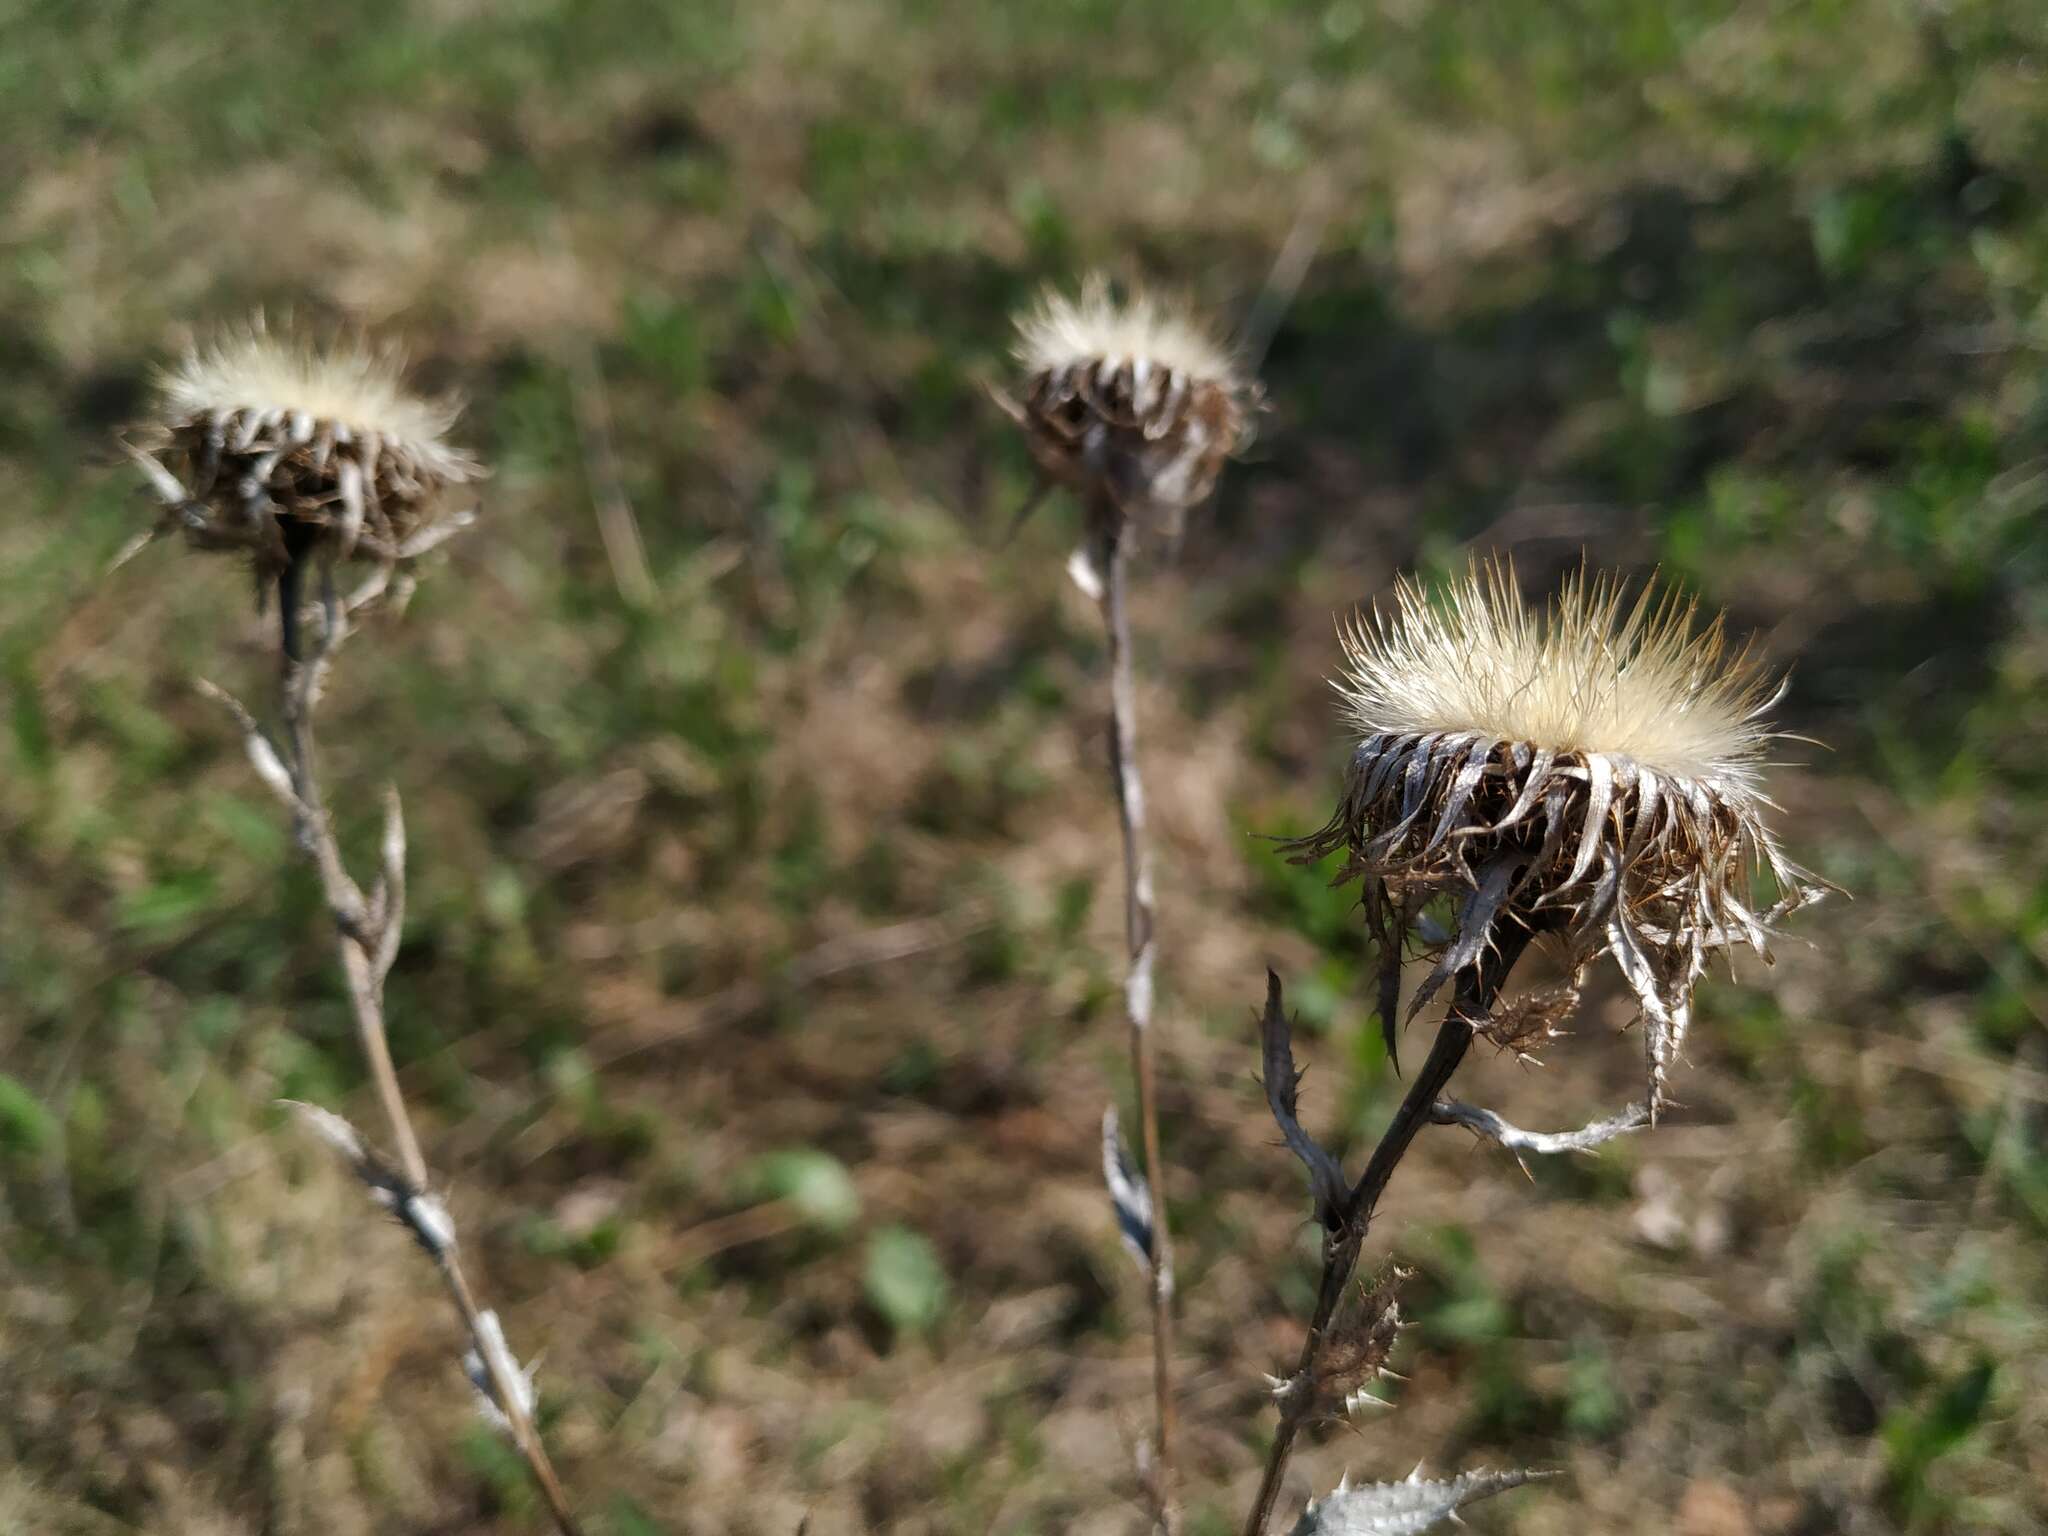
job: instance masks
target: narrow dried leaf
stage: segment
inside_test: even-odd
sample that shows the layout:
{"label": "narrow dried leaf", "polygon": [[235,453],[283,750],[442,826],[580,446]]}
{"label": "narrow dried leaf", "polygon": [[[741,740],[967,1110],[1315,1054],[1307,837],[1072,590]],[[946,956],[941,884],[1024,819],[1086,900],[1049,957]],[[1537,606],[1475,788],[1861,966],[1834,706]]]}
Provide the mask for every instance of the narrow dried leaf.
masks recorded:
{"label": "narrow dried leaf", "polygon": [[1120,1235],[1126,1247],[1143,1272],[1150,1275],[1153,1240],[1149,1186],[1137,1168],[1121,1138],[1117,1110],[1112,1106],[1105,1110],[1102,1132],[1102,1152],[1104,1177],[1111,1197]]}
{"label": "narrow dried leaf", "polygon": [[1438,745],[1450,733],[1432,732],[1420,737],[1403,770],[1401,818],[1389,835],[1389,841],[1410,826],[1425,808],[1426,798],[1425,792],[1433,777]]}
{"label": "narrow dried leaf", "polygon": [[207,680],[201,678],[196,685],[202,693],[220,703],[231,715],[242,733],[245,751],[259,779],[290,809],[298,812],[302,807],[296,788],[279,752],[250,712],[236,697]]}
{"label": "narrow dried leaf", "polygon": [[124,441],[119,444],[129,458],[143,474],[151,489],[166,508],[176,508],[191,499],[189,491],[156,458],[147,452]]}
{"label": "narrow dried leaf", "polygon": [[1092,554],[1084,547],[1077,547],[1070,556],[1066,567],[1068,575],[1075,585],[1089,600],[1100,602],[1105,591],[1103,576]]}
{"label": "narrow dried leaf", "polygon": [[1353,784],[1357,783],[1365,764],[1370,763],[1371,769],[1357,789],[1355,797],[1360,805],[1370,807],[1397,780],[1414,748],[1414,738],[1397,735],[1379,734],[1365,738],[1354,757]]}
{"label": "narrow dried leaf", "polygon": [[438,1196],[419,1192],[398,1202],[394,1212],[424,1250],[437,1261],[445,1258],[457,1246],[457,1235],[452,1216]]}
{"label": "narrow dried leaf", "polygon": [[276,1102],[292,1111],[299,1123],[336,1153],[379,1205],[404,1218],[403,1209],[418,1194],[395,1167],[365,1143],[350,1121],[312,1104],[286,1099]]}
{"label": "narrow dried leaf", "polygon": [[156,538],[160,528],[155,526],[139,531],[126,540],[106,567],[105,574],[110,575],[122,568]]}
{"label": "narrow dried leaf", "polygon": [[1390,1066],[1396,1074],[1400,1073],[1398,1051],[1401,974],[1403,961],[1399,936],[1392,936],[1382,946],[1378,980],[1379,1010],[1384,1044]]}
{"label": "narrow dried leaf", "polygon": [[472,507],[448,514],[435,524],[419,531],[401,542],[395,549],[396,558],[403,560],[412,560],[430,552],[474,524],[477,514]]}
{"label": "narrow dried leaf", "polygon": [[1368,927],[1378,949],[1377,991],[1379,1016],[1389,1064],[1399,1074],[1398,1054],[1399,1009],[1405,938],[1413,917],[1413,904],[1421,898],[1405,893],[1397,897],[1389,893],[1383,881],[1367,879],[1361,901]]}
{"label": "narrow dried leaf", "polygon": [[386,879],[395,886],[403,884],[406,849],[406,837],[401,800],[395,786],[388,786],[385,795],[385,816],[380,851],[381,863]]}
{"label": "narrow dried leaf", "polygon": [[513,1397],[512,1408],[521,1424],[530,1422],[537,1399],[535,1379],[539,1364],[521,1366],[509,1347],[495,1310],[485,1309],[478,1314],[474,1342],[463,1358],[464,1370],[478,1396],[479,1411],[498,1428],[516,1435],[513,1419],[500,1393],[500,1382]]}
{"label": "narrow dried leaf", "polygon": [[322,1141],[353,1169],[363,1162],[368,1154],[359,1134],[345,1118],[310,1103],[288,1099],[278,1101],[282,1106],[291,1110],[302,1126]]}
{"label": "narrow dried leaf", "polygon": [[298,798],[289,773],[275,748],[261,732],[250,732],[245,737],[245,749],[251,763],[260,780],[277,796],[290,805],[296,806]]}
{"label": "narrow dried leaf", "polygon": [[1289,1149],[1301,1160],[1307,1172],[1316,1216],[1327,1229],[1335,1230],[1349,1196],[1340,1163],[1302,1128],[1298,1119],[1297,1089],[1301,1074],[1295,1069],[1291,1049],[1291,1025],[1284,1010],[1282,982],[1269,968],[1267,1001],[1261,1022],[1263,1076],[1268,1103]]}
{"label": "narrow dried leaf", "polygon": [[380,850],[380,889],[383,899],[378,904],[376,947],[372,960],[373,972],[380,980],[388,975],[395,961],[403,930],[406,894],[405,864],[406,838],[401,801],[395,786],[388,786],[385,795],[385,815]]}

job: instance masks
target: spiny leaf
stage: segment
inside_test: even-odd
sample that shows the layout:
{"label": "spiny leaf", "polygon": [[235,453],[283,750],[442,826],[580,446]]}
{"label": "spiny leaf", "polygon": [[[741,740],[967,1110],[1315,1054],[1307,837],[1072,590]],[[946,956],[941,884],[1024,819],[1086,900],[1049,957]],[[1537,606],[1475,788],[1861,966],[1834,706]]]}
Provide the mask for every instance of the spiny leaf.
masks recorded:
{"label": "spiny leaf", "polygon": [[1403,1482],[1340,1489],[1320,1501],[1311,1500],[1290,1536],[1415,1536],[1446,1519],[1453,1519],[1462,1506],[1551,1474],[1524,1470],[1471,1472],[1443,1481],[1421,1479],[1419,1469]]}
{"label": "spiny leaf", "polygon": [[1339,1162],[1303,1129],[1297,1117],[1297,1091],[1300,1075],[1294,1065],[1291,1050],[1291,1026],[1284,1010],[1282,982],[1269,968],[1267,1002],[1261,1021],[1262,1057],[1265,1089],[1269,1105],[1286,1143],[1307,1169],[1316,1215],[1326,1228],[1334,1230],[1348,1201],[1349,1192]]}
{"label": "spiny leaf", "polygon": [[1547,1155],[1569,1152],[1589,1152],[1625,1133],[1644,1128],[1650,1122],[1647,1106],[1633,1103],[1618,1114],[1572,1131],[1551,1133],[1526,1131],[1514,1126],[1493,1111],[1456,1101],[1437,1101],[1430,1116],[1436,1124],[1460,1124],[1477,1134],[1492,1140],[1518,1155],[1524,1151]]}

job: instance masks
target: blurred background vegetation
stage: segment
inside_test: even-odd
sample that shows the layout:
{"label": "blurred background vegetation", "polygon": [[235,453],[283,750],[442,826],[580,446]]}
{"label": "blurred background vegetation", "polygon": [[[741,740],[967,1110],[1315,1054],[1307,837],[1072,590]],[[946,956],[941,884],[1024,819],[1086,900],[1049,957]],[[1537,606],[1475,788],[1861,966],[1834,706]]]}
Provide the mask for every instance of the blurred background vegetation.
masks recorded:
{"label": "blurred background vegetation", "polygon": [[[1592,1158],[1530,1170],[1441,1130],[1402,1169],[1377,1230],[1421,1270],[1396,1410],[1297,1457],[1292,1486],[1513,1461],[1568,1474],[1474,1511],[1484,1530],[1747,1536],[2048,1530],[2048,117],[2048,11],[2029,0],[1558,0],[1550,5],[1278,0],[762,0],[746,5],[365,0],[354,7],[0,1],[0,1360],[0,1529],[175,1536],[541,1529],[516,1462],[474,1415],[430,1273],[272,1108],[286,1094],[369,1115],[316,892],[195,676],[260,693],[268,641],[239,572],[165,545],[102,574],[151,509],[110,445],[185,340],[254,311],[404,338],[421,382],[469,396],[464,436],[496,466],[479,527],[345,654],[325,713],[329,781],[354,848],[395,780],[412,820],[414,906],[389,1002],[402,1074],[485,1286],[542,1369],[547,1434],[595,1532],[1132,1531],[1149,1362],[1140,1298],[1099,1193],[1095,1123],[1126,1083],[1113,988],[1121,943],[1094,614],[1061,574],[1076,509],[1058,501],[1004,546],[1029,465],[979,388],[1005,370],[1006,316],[1040,286],[1098,267],[1181,290],[1230,324],[1252,314],[1289,237],[1315,254],[1261,364],[1272,407],[1250,458],[1140,584],[1144,735],[1162,845],[1166,1138],[1181,1245],[1191,1530],[1233,1530],[1270,1428],[1258,1373],[1293,1355],[1315,1271],[1304,1200],[1252,1082],[1251,1012],[1271,958],[1305,1012],[1308,1112],[1356,1147],[1393,1104],[1352,901],[1260,840],[1321,821],[1338,780],[1332,619],[1392,579],[1503,548],[1535,588],[1581,558],[1684,581],[1794,669],[1781,796],[1792,852],[1854,894],[1803,918],[1777,964],[1711,987],[1671,1124]],[[1479,1060],[1467,1090],[1523,1124],[1572,1124],[1629,1096],[1640,1052],[1609,992],[1542,1073]],[[645,551],[608,557],[596,509],[625,505]]]}

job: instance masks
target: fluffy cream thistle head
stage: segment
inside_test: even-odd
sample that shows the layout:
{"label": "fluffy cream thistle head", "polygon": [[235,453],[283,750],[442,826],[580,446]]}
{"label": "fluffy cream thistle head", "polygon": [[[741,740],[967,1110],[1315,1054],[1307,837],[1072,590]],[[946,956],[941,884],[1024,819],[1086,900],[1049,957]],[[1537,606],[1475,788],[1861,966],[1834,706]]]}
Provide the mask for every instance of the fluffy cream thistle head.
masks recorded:
{"label": "fluffy cream thistle head", "polygon": [[1124,519],[1140,515],[1176,534],[1187,510],[1211,493],[1224,460],[1243,444],[1258,395],[1226,349],[1190,315],[1143,294],[1119,304],[1103,279],[1086,282],[1078,299],[1050,292],[1018,320],[1015,358],[1026,379],[1023,404],[1005,406],[1026,432],[1035,458],[1048,475],[1085,497],[1103,533],[1120,533]]}
{"label": "fluffy cream thistle head", "polygon": [[[1575,575],[1547,608],[1526,605],[1506,564],[1478,565],[1436,597],[1404,579],[1389,608],[1359,618],[1345,631],[1346,672],[1337,687],[1359,736],[1338,810],[1324,830],[1298,845],[1305,858],[1347,848],[1346,877],[1365,881],[1365,907],[1392,966],[1421,904],[1442,890],[1464,893],[1456,926],[1409,1010],[1410,1016],[1456,973],[1476,963],[1500,921],[1561,935],[1574,973],[1603,953],[1614,957],[1644,1011],[1653,1113],[1689,1026],[1692,990],[1710,951],[1743,942],[1765,956],[1772,923],[1818,894],[1813,878],[1786,859],[1771,832],[1759,775],[1772,734],[1762,717],[1780,694],[1748,648],[1730,652],[1720,618],[1701,626],[1695,604],[1648,588],[1631,600],[1614,577]],[[1752,911],[1751,880],[1761,867],[1771,870],[1781,898],[1769,912]],[[1514,1007],[1503,1010],[1502,1037],[1525,1024]]]}
{"label": "fluffy cream thistle head", "polygon": [[159,377],[157,408],[130,451],[166,505],[164,525],[182,527],[196,548],[247,552],[265,581],[307,548],[340,559],[360,554],[390,568],[416,557],[467,520],[445,516],[444,500],[450,489],[482,478],[480,463],[445,437],[460,411],[453,401],[418,396],[404,388],[397,359],[356,344],[322,349],[272,335],[261,319],[191,352]]}

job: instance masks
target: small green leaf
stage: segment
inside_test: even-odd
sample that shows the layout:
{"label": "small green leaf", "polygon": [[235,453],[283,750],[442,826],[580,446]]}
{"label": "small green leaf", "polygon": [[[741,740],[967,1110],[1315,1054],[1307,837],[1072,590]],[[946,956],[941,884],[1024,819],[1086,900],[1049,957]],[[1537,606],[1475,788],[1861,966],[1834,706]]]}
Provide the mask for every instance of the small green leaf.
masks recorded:
{"label": "small green leaf", "polygon": [[460,1443],[462,1456],[475,1474],[489,1488],[494,1501],[516,1516],[531,1510],[536,1501],[531,1489],[530,1474],[518,1451],[504,1434],[478,1417],[472,1420]]}
{"label": "small green leaf", "polygon": [[792,1148],[764,1155],[751,1163],[742,1182],[755,1197],[787,1201],[811,1224],[829,1232],[843,1231],[858,1219],[861,1207],[860,1197],[845,1166],[828,1154],[811,1148]]}
{"label": "small green leaf", "polygon": [[1581,1344],[1574,1349],[1567,1363],[1564,1414],[1564,1425],[1576,1436],[1596,1440],[1612,1435],[1623,1423],[1627,1414],[1627,1401],[1617,1385],[1611,1359],[1597,1345]]}
{"label": "small green leaf", "polygon": [[213,828],[235,845],[237,852],[252,863],[266,865],[279,861],[284,854],[286,834],[282,820],[276,814],[274,802],[257,798],[256,791],[240,796],[219,795],[206,801],[204,813]]}
{"label": "small green leaf", "polygon": [[12,728],[18,763],[29,776],[39,779],[47,775],[52,758],[52,747],[47,717],[42,705],[38,682],[33,669],[24,657],[8,668],[8,687]]}
{"label": "small green leaf", "polygon": [[216,897],[217,883],[210,871],[192,870],[169,875],[127,897],[120,909],[120,925],[127,929],[159,934],[182,928],[206,912]]}
{"label": "small green leaf", "polygon": [[1910,1510],[1918,1506],[1925,1494],[1927,1473],[1937,1461],[1960,1448],[1981,1421],[1989,1405],[1997,1369],[1992,1359],[1980,1357],[1971,1368],[1947,1384],[1923,1410],[1904,1408],[1893,1414],[1882,1429],[1893,1487]]}
{"label": "small green leaf", "polygon": [[1062,944],[1076,943],[1084,931],[1096,897],[1096,882],[1091,874],[1071,878],[1062,883],[1056,892],[1051,926],[1056,937]]}
{"label": "small green leaf", "polygon": [[947,1306],[949,1280],[933,1245],[923,1235],[902,1226],[888,1226],[877,1231],[870,1237],[864,1281],[867,1298],[881,1316],[898,1332],[926,1332],[936,1325]]}
{"label": "small green leaf", "polygon": [[0,1072],[0,1147],[39,1154],[55,1140],[58,1130],[56,1118],[23,1084],[13,1077]]}
{"label": "small green leaf", "polygon": [[614,1494],[610,1507],[608,1529],[611,1536],[664,1536],[663,1528],[649,1516],[638,1502],[624,1494]]}

